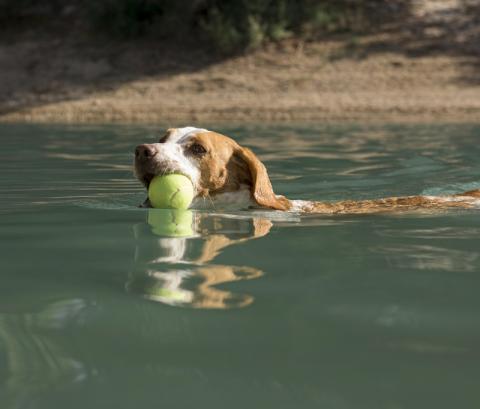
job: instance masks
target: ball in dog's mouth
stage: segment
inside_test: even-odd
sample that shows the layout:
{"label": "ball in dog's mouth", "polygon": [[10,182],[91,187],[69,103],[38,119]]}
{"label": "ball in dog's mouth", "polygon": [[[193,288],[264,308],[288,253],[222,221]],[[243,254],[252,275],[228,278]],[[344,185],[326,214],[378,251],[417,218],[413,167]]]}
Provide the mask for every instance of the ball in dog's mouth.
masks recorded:
{"label": "ball in dog's mouth", "polygon": [[171,173],[171,174],[155,176],[151,180],[148,187],[148,195],[151,205],[156,208],[173,209],[188,209],[194,197],[194,188],[191,180],[186,176],[181,174]]}

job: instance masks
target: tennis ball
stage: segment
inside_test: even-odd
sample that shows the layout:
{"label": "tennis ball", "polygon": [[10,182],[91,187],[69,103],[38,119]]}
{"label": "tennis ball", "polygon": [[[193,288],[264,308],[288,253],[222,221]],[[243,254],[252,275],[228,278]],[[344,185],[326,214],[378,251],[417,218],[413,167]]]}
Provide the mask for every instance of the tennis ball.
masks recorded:
{"label": "tennis ball", "polygon": [[187,209],[193,200],[194,194],[193,186],[189,178],[183,175],[177,174],[169,174],[167,175],[154,177],[150,183],[148,190],[148,196],[153,207],[157,208],[178,209]]}
{"label": "tennis ball", "polygon": [[193,228],[193,214],[190,210],[176,209],[149,209],[147,221],[151,228],[152,233],[159,236],[176,237],[181,237],[192,236],[194,233]]}

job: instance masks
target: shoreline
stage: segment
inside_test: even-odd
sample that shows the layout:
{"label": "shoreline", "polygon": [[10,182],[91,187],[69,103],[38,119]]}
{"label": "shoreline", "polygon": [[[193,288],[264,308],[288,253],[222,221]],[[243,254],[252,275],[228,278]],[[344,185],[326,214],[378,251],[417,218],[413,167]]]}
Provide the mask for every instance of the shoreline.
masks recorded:
{"label": "shoreline", "polygon": [[297,117],[276,119],[272,116],[268,117],[246,116],[244,120],[240,119],[237,115],[231,118],[208,116],[197,117],[199,116],[172,117],[151,115],[144,115],[136,117],[106,117],[96,116],[95,118],[87,117],[77,114],[67,119],[61,114],[57,115],[53,112],[37,115],[33,114],[19,114],[0,116],[0,124],[36,124],[41,125],[45,124],[60,125],[135,125],[142,124],[148,126],[164,125],[168,127],[175,126],[186,126],[190,124],[214,124],[221,125],[228,124],[234,126],[248,124],[282,125],[323,124],[348,124],[353,125],[358,124],[373,125],[386,124],[397,125],[433,124],[454,125],[458,124],[471,125],[480,124],[480,111],[471,114],[459,113],[450,113],[446,115],[441,114],[428,116],[397,114],[387,115],[371,113],[367,113],[363,116],[323,116]]}
{"label": "shoreline", "polygon": [[90,43],[75,44],[50,38],[20,41],[14,45],[0,44],[0,57],[8,55],[0,85],[3,96],[0,100],[0,122],[77,123],[146,123],[157,124],[261,122],[272,123],[356,122],[375,123],[445,123],[480,123],[480,77],[478,69],[480,59],[468,54],[456,55],[445,52],[431,52],[419,55],[384,45],[397,39],[396,35],[377,34],[356,39],[353,46],[344,39],[334,39],[308,43],[288,42],[271,46],[245,55],[214,61],[204,54],[168,54],[168,50],[154,51],[149,43],[112,46],[109,54]]}

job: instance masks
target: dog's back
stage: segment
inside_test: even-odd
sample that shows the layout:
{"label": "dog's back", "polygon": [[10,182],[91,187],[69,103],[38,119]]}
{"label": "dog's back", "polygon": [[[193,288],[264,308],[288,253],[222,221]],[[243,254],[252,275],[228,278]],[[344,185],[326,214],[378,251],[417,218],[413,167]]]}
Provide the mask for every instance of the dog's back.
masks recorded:
{"label": "dog's back", "polygon": [[293,205],[293,210],[302,212],[313,213],[336,214],[366,214],[397,211],[409,211],[421,209],[441,210],[445,210],[453,208],[467,208],[480,207],[480,190],[472,190],[463,193],[449,196],[417,196],[395,197],[367,200],[356,201],[352,200],[341,201],[329,203],[329,202],[292,201]]}

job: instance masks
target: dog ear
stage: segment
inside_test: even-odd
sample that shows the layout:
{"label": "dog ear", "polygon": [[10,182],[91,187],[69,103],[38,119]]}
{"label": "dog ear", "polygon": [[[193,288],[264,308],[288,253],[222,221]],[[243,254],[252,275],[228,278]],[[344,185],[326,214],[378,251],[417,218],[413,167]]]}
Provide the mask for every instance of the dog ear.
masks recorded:
{"label": "dog ear", "polygon": [[291,208],[291,202],[283,196],[276,196],[274,192],[266,169],[263,164],[249,148],[238,147],[235,153],[237,157],[247,164],[251,177],[252,184],[251,189],[251,193],[254,200],[257,204],[263,207],[279,210],[287,210]]}
{"label": "dog ear", "polygon": [[159,139],[159,143],[163,143],[166,142],[171,135],[171,134],[175,132],[176,129],[174,128],[168,128],[165,132],[163,136]]}

